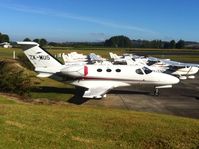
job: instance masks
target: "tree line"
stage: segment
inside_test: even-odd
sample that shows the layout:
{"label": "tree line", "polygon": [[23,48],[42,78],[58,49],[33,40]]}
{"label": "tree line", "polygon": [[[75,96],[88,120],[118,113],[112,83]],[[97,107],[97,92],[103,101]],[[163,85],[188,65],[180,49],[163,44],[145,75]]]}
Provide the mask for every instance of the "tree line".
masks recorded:
{"label": "tree line", "polygon": [[9,36],[6,34],[4,34],[0,33],[0,43],[7,42],[11,41],[10,40]]}
{"label": "tree line", "polygon": [[108,39],[104,42],[104,46],[107,47],[113,47],[118,48],[116,47],[137,48],[158,48],[171,49],[178,48],[176,49],[181,49],[185,47],[185,42],[184,40],[180,40],[176,42],[175,40],[168,41],[156,40],[148,41],[150,40],[130,40],[128,37],[124,36],[114,36],[109,39]]}
{"label": "tree line", "polygon": [[175,40],[168,41],[156,40],[149,41],[147,40],[133,40],[132,43],[132,47],[137,48],[156,48],[169,49],[173,49],[175,48],[180,49],[185,48],[185,42],[184,40],[180,40],[176,42]]}
{"label": "tree line", "polygon": [[120,35],[122,36],[116,36],[112,37],[109,39],[105,41],[104,46],[109,47],[117,47],[115,48],[120,47],[124,47],[129,48],[127,47],[132,47],[133,45],[131,41],[128,37],[124,36]]}
{"label": "tree line", "polygon": [[[38,43],[42,47],[47,45],[57,47],[66,47],[68,46],[81,48],[86,47],[105,47],[124,48],[156,48],[169,49],[173,49],[175,48],[180,49],[185,48],[185,44],[186,46],[188,42],[186,42],[183,40],[176,41],[174,40],[169,41],[155,40],[150,40],[152,41],[146,40],[139,40],[141,39],[136,40],[132,40],[125,36],[121,35],[119,36],[114,36],[108,39],[103,42],[64,42],[60,43],[56,42],[48,42],[46,39],[42,38],[41,39],[37,38],[33,40],[27,37],[22,41],[33,41]],[[0,33],[0,43],[5,42],[10,42],[10,39],[8,35]]]}
{"label": "tree line", "polygon": [[[57,47],[65,47],[69,46],[74,47],[80,47],[78,48],[85,47],[104,47],[123,48],[156,48],[169,49],[173,49],[175,48],[180,49],[185,48],[185,42],[184,40],[180,40],[176,42],[175,40],[168,41],[156,40],[148,41],[150,40],[132,40],[125,36],[121,35],[119,36],[114,36],[109,39],[105,40],[105,42],[65,42],[61,43],[53,42],[49,42],[45,39],[44,38],[40,39],[35,39],[31,41],[33,41],[39,43],[41,47],[42,46],[46,46],[47,45]],[[25,38],[24,41],[30,41],[32,40],[30,38]]]}

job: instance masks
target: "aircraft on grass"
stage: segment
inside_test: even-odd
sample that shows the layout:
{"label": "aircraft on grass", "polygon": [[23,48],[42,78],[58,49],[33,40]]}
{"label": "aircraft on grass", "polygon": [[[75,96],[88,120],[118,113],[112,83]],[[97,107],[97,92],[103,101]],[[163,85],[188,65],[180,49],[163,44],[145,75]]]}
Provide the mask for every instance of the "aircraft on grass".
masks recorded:
{"label": "aircraft on grass", "polygon": [[179,79],[171,75],[158,72],[153,72],[148,68],[144,66],[118,65],[105,65],[101,64],[95,65],[91,64],[75,65],[66,65],[62,64],[57,60],[49,53],[43,49],[39,47],[39,44],[32,42],[16,42],[22,46],[23,51],[35,68],[35,71],[38,72],[38,77],[50,77],[58,80],[63,82],[67,80],[67,76],[73,79],[69,82],[71,84],[84,89],[83,98],[100,98],[105,97],[107,92],[112,89],[118,87],[126,86],[130,86],[133,84],[147,84],[154,85],[155,89],[155,94],[157,95],[159,94],[158,89],[161,88],[171,88],[175,84],[179,83]]}

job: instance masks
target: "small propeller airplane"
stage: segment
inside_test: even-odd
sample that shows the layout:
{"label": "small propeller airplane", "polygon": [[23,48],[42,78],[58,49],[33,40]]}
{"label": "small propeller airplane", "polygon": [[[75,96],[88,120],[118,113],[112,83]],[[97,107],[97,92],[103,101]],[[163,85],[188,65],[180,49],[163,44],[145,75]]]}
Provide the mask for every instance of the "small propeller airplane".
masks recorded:
{"label": "small propeller airplane", "polygon": [[87,55],[80,54],[76,52],[72,52],[67,54],[63,53],[62,56],[62,57],[64,61],[65,65],[78,64],[94,64],[105,63],[107,60],[98,55],[94,54],[96,53],[91,53]]}
{"label": "small propeller airplane", "polygon": [[168,59],[162,59],[150,57],[148,59],[148,65],[152,70],[154,67],[154,70],[159,68],[159,69],[163,70],[164,73],[167,73],[176,76],[182,80],[184,80],[188,78],[190,79],[194,79],[196,77],[194,76],[199,70],[199,66],[198,64],[186,63],[179,62],[175,61],[172,61]]}
{"label": "small propeller airplane", "polygon": [[11,44],[7,42],[2,42],[4,43],[0,43],[0,46],[3,46],[5,48],[12,48],[12,45]]}
{"label": "small propeller airplane", "polygon": [[64,61],[64,63],[68,64],[69,63],[84,62],[85,62],[89,59],[88,58],[86,55],[80,54],[76,52],[72,52],[67,54],[64,53],[63,52],[62,57]]}
{"label": "small propeller airplane", "polygon": [[199,65],[197,64],[188,63],[184,63],[173,61],[172,61],[169,59],[163,59],[152,57],[146,57],[129,54],[126,54],[122,56],[119,56],[115,54],[111,53],[109,53],[112,60],[113,60],[116,62],[126,62],[127,65],[145,65],[152,70],[156,72],[161,72],[173,75],[181,79],[182,80],[184,80],[188,78],[190,79],[194,79],[196,77],[194,76],[199,70]]}
{"label": "small propeller airplane", "polygon": [[17,44],[21,45],[24,52],[27,57],[34,66],[35,70],[38,74],[37,77],[50,77],[58,80],[63,82],[67,82],[67,77],[73,78],[71,79],[70,84],[80,87],[84,89],[83,98],[101,98],[106,97],[106,93],[111,90],[117,87],[130,86],[133,84],[141,85],[139,84],[149,84],[155,86],[155,95],[159,94],[158,88],[171,88],[175,84],[179,83],[179,79],[171,75],[163,73],[158,72],[154,72],[145,66],[117,65],[106,65],[100,64],[96,65],[90,64],[85,64],[79,65],[78,63],[75,65],[66,65],[61,63],[48,52],[40,47],[38,43],[32,42],[17,42]]}

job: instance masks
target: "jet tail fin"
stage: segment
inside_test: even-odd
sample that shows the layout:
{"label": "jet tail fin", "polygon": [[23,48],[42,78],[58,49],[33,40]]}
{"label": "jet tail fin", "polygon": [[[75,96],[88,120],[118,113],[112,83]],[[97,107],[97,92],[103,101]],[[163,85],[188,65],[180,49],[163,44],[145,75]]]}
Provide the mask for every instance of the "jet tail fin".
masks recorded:
{"label": "jet tail fin", "polygon": [[119,58],[118,55],[111,52],[109,52],[109,54],[111,58],[111,59],[115,59]]}
{"label": "jet tail fin", "polygon": [[17,42],[17,44],[21,45],[23,50],[23,51],[27,57],[34,66],[36,71],[40,73],[44,73],[48,74],[49,77],[50,75],[51,74],[55,74],[53,73],[59,72],[62,67],[62,65],[58,60],[54,58],[51,54],[40,47],[38,46],[40,45],[34,42]]}

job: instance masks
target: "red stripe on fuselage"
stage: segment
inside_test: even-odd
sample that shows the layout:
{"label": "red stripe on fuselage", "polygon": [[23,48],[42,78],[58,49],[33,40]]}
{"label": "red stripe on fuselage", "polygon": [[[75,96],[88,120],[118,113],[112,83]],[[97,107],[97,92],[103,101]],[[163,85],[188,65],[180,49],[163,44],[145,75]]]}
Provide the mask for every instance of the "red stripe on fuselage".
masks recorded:
{"label": "red stripe on fuselage", "polygon": [[86,66],[84,66],[84,76],[87,76],[88,72],[88,67]]}

